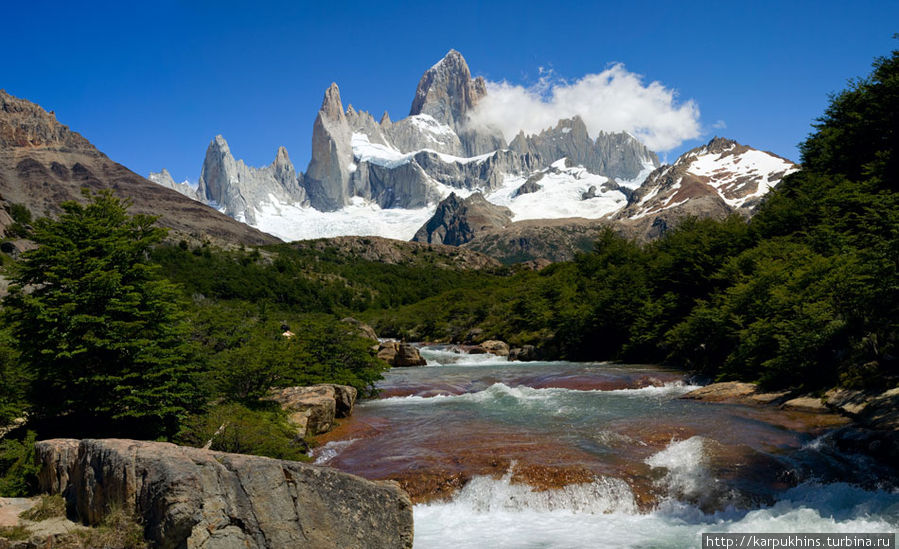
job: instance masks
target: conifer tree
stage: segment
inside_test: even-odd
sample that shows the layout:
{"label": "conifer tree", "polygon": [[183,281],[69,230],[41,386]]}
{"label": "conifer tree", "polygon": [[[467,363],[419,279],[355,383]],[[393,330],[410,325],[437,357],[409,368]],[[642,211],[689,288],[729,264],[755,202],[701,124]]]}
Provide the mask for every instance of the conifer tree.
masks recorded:
{"label": "conifer tree", "polygon": [[30,396],[33,413],[40,418],[61,418],[89,422],[92,431],[152,437],[171,435],[177,430],[179,422],[203,401],[194,381],[195,362],[186,341],[186,325],[177,287],[159,276],[157,267],[148,263],[148,249],[163,238],[166,230],[157,226],[153,216],[127,214],[129,202],[118,199],[109,191],[94,193],[83,191],[87,203],[65,202],[59,219],[40,218],[34,225],[33,239],[39,247],[25,254],[15,273],[10,295],[5,299],[5,315],[11,324],[24,365],[29,369],[32,381]]}

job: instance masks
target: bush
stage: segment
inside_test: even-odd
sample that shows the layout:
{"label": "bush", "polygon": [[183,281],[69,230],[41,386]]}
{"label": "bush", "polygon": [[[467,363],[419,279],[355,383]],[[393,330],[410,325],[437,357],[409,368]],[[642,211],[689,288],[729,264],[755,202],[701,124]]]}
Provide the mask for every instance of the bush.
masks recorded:
{"label": "bush", "polygon": [[305,454],[306,446],[304,442],[296,440],[297,431],[287,421],[286,413],[274,402],[257,403],[254,409],[235,403],[217,406],[206,414],[193,417],[187,422],[184,430],[178,438],[179,443],[202,448],[211,439],[210,449],[225,452],[258,455],[279,459],[298,460],[308,459]]}
{"label": "bush", "polygon": [[39,469],[35,462],[35,453],[34,444],[37,437],[34,432],[29,431],[21,441],[10,438],[0,439],[0,497],[24,497],[32,495],[37,492],[37,475]]}

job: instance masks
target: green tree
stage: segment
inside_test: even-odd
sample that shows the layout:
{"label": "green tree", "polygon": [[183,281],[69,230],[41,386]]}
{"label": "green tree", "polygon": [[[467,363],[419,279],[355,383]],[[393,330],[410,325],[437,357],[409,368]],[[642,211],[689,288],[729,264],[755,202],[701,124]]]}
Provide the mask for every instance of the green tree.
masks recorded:
{"label": "green tree", "polygon": [[177,287],[159,277],[158,268],[148,263],[148,250],[165,236],[165,230],[156,226],[153,216],[127,214],[128,202],[123,202],[107,190],[96,194],[84,191],[86,203],[64,202],[59,219],[42,218],[35,222],[33,236],[38,248],[25,254],[13,277],[14,283],[5,302],[5,318],[11,325],[21,358],[32,374],[30,400],[37,418],[66,418],[70,425],[81,425],[95,432],[154,437],[174,434],[180,421],[204,400],[194,382],[195,362],[189,345],[185,343],[186,327]]}

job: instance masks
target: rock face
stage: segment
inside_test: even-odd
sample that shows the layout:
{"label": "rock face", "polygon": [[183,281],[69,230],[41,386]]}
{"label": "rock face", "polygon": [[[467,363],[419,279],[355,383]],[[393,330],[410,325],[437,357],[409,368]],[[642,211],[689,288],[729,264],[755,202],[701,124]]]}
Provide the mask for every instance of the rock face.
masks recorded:
{"label": "rock face", "polygon": [[417,348],[412,345],[405,342],[387,341],[380,343],[377,353],[378,358],[382,359],[392,366],[401,367],[423,366],[428,363],[420,354]]}
{"label": "rock face", "polygon": [[306,193],[302,183],[302,173],[298,176],[285,148],[280,147],[272,164],[263,168],[253,168],[234,158],[226,141],[222,136],[218,135],[209,144],[199,180],[197,195],[202,202],[216,205],[229,216],[252,225],[257,224],[256,213],[259,207],[272,202],[301,204],[306,202]]}
{"label": "rock face", "polygon": [[37,459],[41,466],[40,483],[43,490],[64,495],[71,513],[86,523],[97,524],[112,505],[133,512],[145,525],[145,537],[160,548],[254,548],[293,547],[342,548],[411,548],[413,536],[412,507],[408,496],[393,482],[371,482],[352,475],[296,462],[217,452],[162,443],[114,439],[84,441],[56,439],[36,443]]}
{"label": "rock face", "polygon": [[480,346],[489,353],[499,356],[509,356],[510,352],[509,345],[502,341],[496,340],[488,340],[481,343]]}
{"label": "rock face", "polygon": [[458,246],[471,241],[480,233],[486,231],[504,227],[511,223],[511,212],[508,208],[494,205],[487,201],[481,193],[475,193],[464,199],[460,199],[454,192],[439,204],[434,215],[413,237],[412,241],[454,245]]}
{"label": "rock face", "polygon": [[194,200],[201,201],[200,197],[196,189],[192,187],[186,182],[176,183],[167,169],[164,169],[160,172],[150,172],[148,179],[153,182],[166,188],[174,190],[185,196]]}
{"label": "rock face", "polygon": [[578,116],[573,118],[560,120],[555,127],[532,136],[521,133],[508,145],[510,149],[521,154],[529,154],[536,157],[538,166],[547,167],[560,158],[565,158],[574,165],[581,165],[592,173],[624,180],[634,180],[642,173],[659,166],[658,156],[636,139],[625,132],[611,133],[600,132],[596,139],[589,137],[585,122]]}
{"label": "rock face", "polygon": [[467,157],[504,148],[505,144],[501,134],[479,131],[468,127],[468,115],[487,93],[486,83],[482,76],[472,80],[470,70],[464,58],[458,51],[451,49],[444,58],[424,73],[418,85],[410,111],[410,116],[425,114],[454,129],[459,134]]}
{"label": "rock face", "polygon": [[279,403],[284,410],[288,412],[288,419],[297,429],[297,438],[302,439],[308,435],[316,435],[325,433],[332,429],[336,417],[347,417],[351,414],[357,395],[357,391],[354,387],[332,384],[322,384],[308,387],[290,387],[273,390],[269,398]]}
{"label": "rock face", "polygon": [[28,101],[14,97],[0,90],[0,193],[7,201],[25,205],[35,217],[59,214],[61,201],[82,200],[81,188],[93,190],[112,189],[117,196],[133,200],[130,212],[160,216],[160,224],[173,230],[176,237],[253,245],[276,243],[277,239],[226,216],[171,189],[167,189],[140,176],[111,160],[80,135],[57,121],[55,115]]}
{"label": "rock face", "polygon": [[338,86],[333,82],[326,92],[320,109],[313,126],[312,155],[306,174],[306,178],[310,201],[314,208],[324,211],[336,210],[347,204],[351,195],[349,183],[350,167],[353,163],[353,156],[351,146],[351,130],[343,109]]}

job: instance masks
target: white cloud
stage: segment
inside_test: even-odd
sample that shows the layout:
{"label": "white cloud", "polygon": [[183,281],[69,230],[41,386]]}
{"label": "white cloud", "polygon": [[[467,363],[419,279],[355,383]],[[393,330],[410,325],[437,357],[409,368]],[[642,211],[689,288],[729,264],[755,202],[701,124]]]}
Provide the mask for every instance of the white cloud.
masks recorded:
{"label": "white cloud", "polygon": [[587,75],[572,83],[554,78],[551,70],[540,69],[541,77],[537,83],[529,87],[501,82],[488,82],[488,93],[471,115],[471,122],[475,125],[498,128],[509,141],[521,130],[531,135],[553,126],[561,119],[580,115],[585,122],[590,136],[595,137],[599,131],[614,132],[626,131],[638,138],[652,150],[665,151],[673,149],[686,140],[701,136],[699,108],[693,100],[678,103],[676,91],[665,87],[657,81],[644,86],[642,76],[627,71],[623,64],[615,64],[600,73]]}
{"label": "white cloud", "polygon": [[717,120],[712,126],[713,129],[725,129],[728,127],[727,126],[724,120]]}

